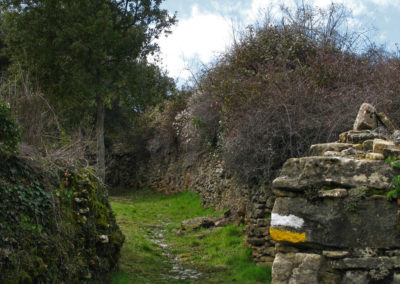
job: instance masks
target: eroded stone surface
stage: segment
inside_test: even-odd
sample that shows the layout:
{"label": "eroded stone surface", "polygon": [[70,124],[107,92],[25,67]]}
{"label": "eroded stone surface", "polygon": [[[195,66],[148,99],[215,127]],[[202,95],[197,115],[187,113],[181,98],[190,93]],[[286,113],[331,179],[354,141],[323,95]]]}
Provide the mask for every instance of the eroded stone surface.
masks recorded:
{"label": "eroded stone surface", "polygon": [[375,132],[373,132],[369,130],[358,131],[354,130],[350,130],[339,135],[339,141],[342,143],[351,143],[355,144],[362,143],[367,140],[372,140],[376,138],[383,138],[384,136],[385,135]]}
{"label": "eroded stone surface", "polygon": [[363,103],[360,108],[353,126],[353,130],[365,130],[367,129],[371,130],[376,128],[377,127],[377,123],[376,110],[372,105],[367,103]]}
{"label": "eroded stone surface", "polygon": [[383,154],[384,150],[385,149],[389,149],[394,147],[395,146],[394,142],[390,141],[388,141],[381,139],[374,139],[373,142],[373,152],[375,153],[379,153]]}
{"label": "eroded stone surface", "polygon": [[397,172],[389,165],[383,161],[363,160],[354,159],[346,157],[319,157],[306,157],[289,159],[284,165],[281,171],[280,176],[273,181],[273,186],[275,189],[299,191],[303,191],[308,188],[327,186],[339,186],[347,188],[353,187],[364,186],[379,189],[389,189],[391,180]]}
{"label": "eroded stone surface", "polygon": [[[344,199],[324,199],[315,204],[310,202],[305,198],[277,198],[273,211],[273,213],[284,215],[292,215],[304,219],[304,224],[299,228],[292,226],[278,226],[272,228],[305,234],[305,243],[312,245],[341,248],[362,248],[366,247],[383,248],[391,248],[400,247],[400,235],[397,231],[396,226],[396,215],[397,205],[388,201],[383,197],[379,196],[375,197],[368,197],[364,199],[358,199],[350,196]],[[349,211],[348,203],[353,203],[357,212]]]}
{"label": "eroded stone surface", "polygon": [[367,158],[365,159],[374,160],[384,160],[385,158],[383,154],[379,153],[367,153],[365,157]]}
{"label": "eroded stone surface", "polygon": [[321,198],[343,198],[347,196],[348,194],[347,190],[343,188],[335,188],[337,189],[325,190],[321,190],[318,192],[318,196]]}
{"label": "eroded stone surface", "polygon": [[325,143],[312,145],[310,148],[310,156],[319,156],[323,155],[326,151],[340,152],[343,150],[350,148],[354,145],[353,144],[347,143],[342,143],[334,142],[332,143]]}
{"label": "eroded stone surface", "polygon": [[316,284],[320,283],[318,279],[318,273],[320,269],[322,261],[322,256],[317,254],[297,253],[289,253],[285,254],[281,253],[278,253],[274,261],[272,269],[273,284]]}
{"label": "eroded stone surface", "polygon": [[382,112],[377,112],[376,115],[378,119],[388,131],[393,132],[397,129],[396,128],[394,124],[386,114]]}
{"label": "eroded stone surface", "polygon": [[334,258],[334,259],[346,257],[348,254],[349,256],[349,251],[324,251],[323,250],[322,255],[328,258]]}

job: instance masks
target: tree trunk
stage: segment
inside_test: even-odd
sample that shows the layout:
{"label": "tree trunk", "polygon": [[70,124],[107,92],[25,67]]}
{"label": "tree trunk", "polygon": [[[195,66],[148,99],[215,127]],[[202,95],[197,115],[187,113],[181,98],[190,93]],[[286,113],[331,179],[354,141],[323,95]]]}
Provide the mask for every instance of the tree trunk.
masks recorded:
{"label": "tree trunk", "polygon": [[105,110],[104,103],[104,99],[101,95],[97,95],[96,97],[97,111],[96,127],[97,149],[97,174],[100,179],[104,182],[105,182],[105,155],[104,132],[104,114]]}

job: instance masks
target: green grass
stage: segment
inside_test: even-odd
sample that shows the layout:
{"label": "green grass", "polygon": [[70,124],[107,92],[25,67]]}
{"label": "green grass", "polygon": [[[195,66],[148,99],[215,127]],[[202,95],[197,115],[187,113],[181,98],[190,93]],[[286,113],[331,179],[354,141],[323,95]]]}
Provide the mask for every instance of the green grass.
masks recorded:
{"label": "green grass", "polygon": [[[250,283],[270,283],[271,272],[269,267],[256,265],[250,261],[250,250],[243,247],[244,230],[243,226],[230,225],[225,227],[211,230],[207,229],[187,233],[178,237],[176,233],[180,227],[180,222],[186,219],[202,216],[212,215],[217,216],[222,214],[209,209],[204,209],[201,205],[201,201],[198,195],[188,191],[173,195],[165,195],[148,190],[111,197],[111,205],[117,217],[117,221],[126,237],[126,240],[121,252],[120,269],[112,275],[111,283]],[[194,269],[202,273],[201,279],[197,281],[191,280],[176,280],[168,278],[168,273],[171,268],[168,257],[163,254],[159,247],[149,240],[150,233],[161,227],[165,227],[165,238],[173,255],[178,255],[184,267]]]}

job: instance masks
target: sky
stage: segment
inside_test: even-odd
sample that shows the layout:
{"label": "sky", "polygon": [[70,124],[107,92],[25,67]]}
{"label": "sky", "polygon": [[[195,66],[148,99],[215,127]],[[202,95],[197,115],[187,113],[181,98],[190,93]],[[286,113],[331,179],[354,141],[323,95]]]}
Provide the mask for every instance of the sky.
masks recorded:
{"label": "sky", "polygon": [[[248,26],[262,21],[263,17],[268,9],[275,18],[280,18],[279,4],[284,4],[289,7],[294,7],[299,0],[165,0],[162,4],[162,8],[166,9],[172,14],[176,12],[178,22],[172,29],[172,34],[167,37],[162,37],[158,42],[161,52],[162,67],[168,71],[169,76],[175,79],[179,87],[187,83],[192,84],[197,72],[203,67],[209,65],[232,44],[234,35]],[[400,0],[337,0],[336,3],[341,3],[350,11],[351,17],[348,23],[349,29],[364,32],[371,40],[379,45],[385,45],[388,50],[396,50],[396,44],[400,42]],[[312,3],[319,8],[326,8],[331,4],[332,0],[310,0],[306,3]]]}

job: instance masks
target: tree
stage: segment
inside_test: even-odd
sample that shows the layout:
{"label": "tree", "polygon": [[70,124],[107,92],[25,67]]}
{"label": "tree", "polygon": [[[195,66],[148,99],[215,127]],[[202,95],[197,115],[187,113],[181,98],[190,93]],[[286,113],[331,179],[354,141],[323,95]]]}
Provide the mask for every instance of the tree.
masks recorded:
{"label": "tree", "polygon": [[[4,19],[3,31],[6,35],[6,43],[11,56],[12,63],[21,65],[28,70],[39,83],[52,103],[59,109],[70,110],[95,108],[96,124],[98,174],[104,181],[105,171],[104,123],[105,107],[117,96],[128,97],[135,94],[137,100],[142,100],[140,93],[135,93],[131,78],[138,74],[138,67],[149,54],[154,54],[158,48],[154,40],[164,33],[168,33],[170,27],[176,22],[175,16],[170,16],[167,11],[160,8],[161,0],[101,0],[81,1],[59,0],[11,0],[3,2],[2,12]],[[79,120],[82,112],[73,114]]]}

